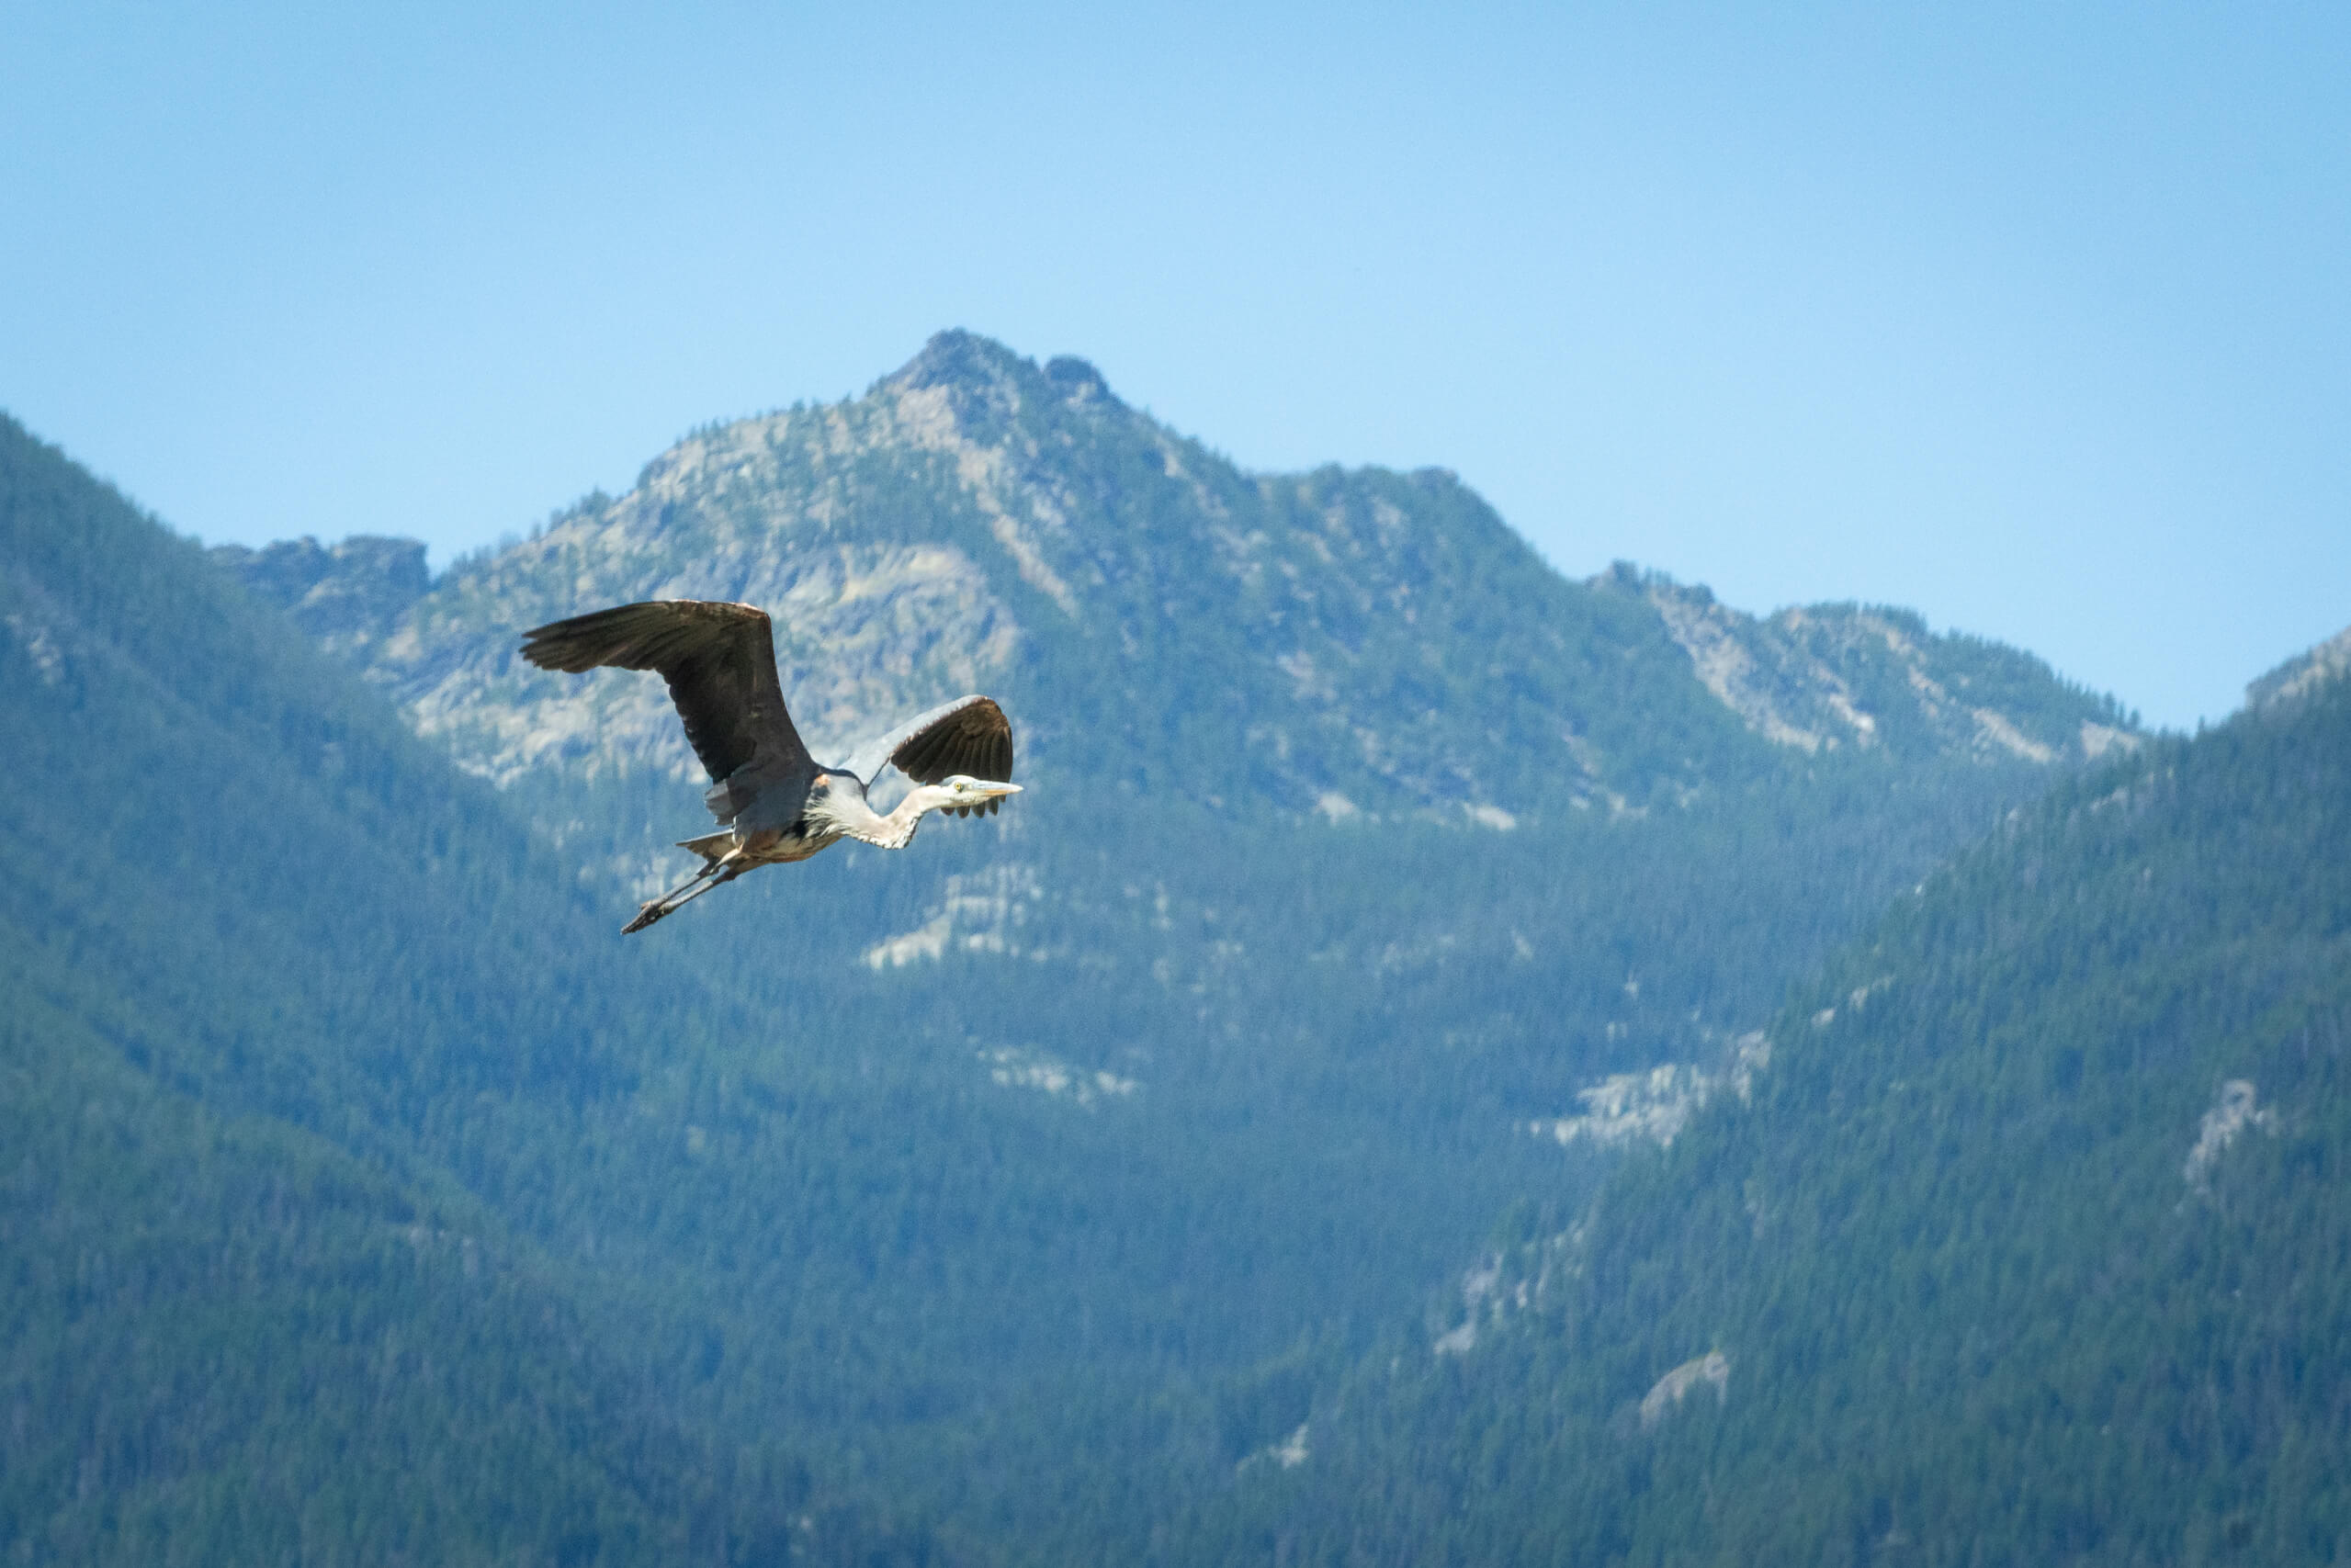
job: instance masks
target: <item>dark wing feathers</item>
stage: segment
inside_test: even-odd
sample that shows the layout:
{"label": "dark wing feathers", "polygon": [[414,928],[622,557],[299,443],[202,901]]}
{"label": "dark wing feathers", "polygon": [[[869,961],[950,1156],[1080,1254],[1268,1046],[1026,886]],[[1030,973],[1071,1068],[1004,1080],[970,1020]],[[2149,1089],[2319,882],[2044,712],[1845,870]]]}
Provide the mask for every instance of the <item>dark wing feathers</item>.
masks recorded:
{"label": "dark wing feathers", "polygon": [[1013,777],[1013,745],[1011,726],[1000,707],[990,698],[978,694],[966,696],[924,713],[894,730],[862,744],[845,768],[870,787],[884,766],[894,764],[917,784],[935,784],[954,774],[1009,783]]}
{"label": "dark wing feathers", "polygon": [[992,699],[981,696],[964,699],[948,713],[917,729],[891,750],[890,761],[918,784],[934,784],[955,774],[1008,783],[1012,780],[1013,747],[1010,724],[1001,709]]}
{"label": "dark wing feathers", "polygon": [[600,666],[657,671],[664,677],[692,747],[714,781],[722,781],[758,755],[770,768],[780,762],[789,768],[813,766],[785,706],[775,664],[770,618],[751,605],[699,601],[656,601],[619,606],[542,626],[526,634],[521,654],[538,668],[577,673]]}
{"label": "dark wing feathers", "polygon": [[[702,601],[655,601],[616,607],[540,626],[526,634],[522,655],[537,667],[573,673],[603,666],[657,671],[664,676],[690,743],[718,786],[708,796],[712,811],[724,823],[744,804],[725,782],[755,757],[763,763],[754,779],[815,768],[784,706],[767,615],[748,605]],[[944,705],[865,744],[845,769],[869,786],[883,767],[894,764],[919,784],[935,784],[955,774],[1009,783],[1012,779],[1013,746],[1010,722],[993,699],[974,694]]]}

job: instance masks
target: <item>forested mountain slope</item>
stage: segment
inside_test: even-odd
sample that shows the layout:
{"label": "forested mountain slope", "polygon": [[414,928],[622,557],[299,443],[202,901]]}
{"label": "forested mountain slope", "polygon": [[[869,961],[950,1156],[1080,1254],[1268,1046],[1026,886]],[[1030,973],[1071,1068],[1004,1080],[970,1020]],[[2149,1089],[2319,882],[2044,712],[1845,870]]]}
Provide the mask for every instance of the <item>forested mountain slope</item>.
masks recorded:
{"label": "forested mountain slope", "polygon": [[[619,671],[549,676],[514,657],[522,628],[609,602],[692,594],[770,606],[788,701],[819,755],[960,691],[988,689],[1014,714],[1028,795],[999,822],[935,829],[908,861],[850,860],[869,919],[794,930],[795,968],[883,972],[892,1010],[970,981],[937,968],[952,953],[1008,984],[1001,1019],[1023,1037],[969,1042],[1125,1080],[1214,1074],[1224,1100],[1264,1091],[1267,1066],[1318,1098],[1376,1096],[1378,1120],[1502,1122],[1560,1112],[1595,1075],[1706,1055],[1767,1014],[1785,976],[1938,854],[2060,769],[2137,740],[2114,703],[2069,686],[2027,653],[1928,628],[1902,610],[1821,605],[1758,621],[1661,577],[1622,567],[1584,584],[1563,580],[1449,474],[1251,475],[1125,405],[1081,360],[1035,365],[985,339],[949,332],[862,398],[706,428],[650,464],[627,495],[589,498],[531,538],[469,559],[428,584],[416,547],[381,539],[215,552],[239,577],[395,697],[415,729],[507,789],[620,912],[682,874],[674,840],[706,828],[687,787],[701,781],[659,680]],[[1346,1068],[1203,1056],[1202,1043],[1230,1030],[1345,1045]],[[1122,1024],[1137,978],[1203,1002]],[[1773,960],[1752,964],[1725,936],[1757,922],[1778,932]],[[804,901],[767,881],[725,900]],[[705,970],[744,968],[738,947],[711,944]],[[1425,1039],[1451,1039],[1468,1058],[1432,1062]]]}
{"label": "forested mountain slope", "polygon": [[2221,728],[2064,783],[1903,899],[1780,1016],[1749,1103],[1718,1099],[1667,1152],[1631,1162],[1583,1213],[1515,1216],[1470,1305],[1485,1330],[1465,1354],[1376,1364],[1317,1409],[1310,1465],[1251,1477],[1170,1560],[1858,1562],[2340,1562],[2351,1549],[2351,700],[2336,642],[2253,687],[2257,705]]}
{"label": "forested mountain slope", "polygon": [[1601,1162],[1550,1135],[1596,1079],[1668,1066],[1680,1114],[1798,973],[1952,846],[2097,749],[2130,741],[2117,712],[2015,650],[1928,631],[1905,613],[1830,606],[1759,622],[1632,569],[1566,582],[1447,474],[1249,475],[1123,405],[1080,361],[1034,365],[987,341],[950,333],[861,399],[706,429],[653,462],[627,495],[590,498],[537,535],[420,583],[413,547],[381,540],[219,552],[221,562],[394,699],[415,730],[502,787],[618,925],[645,890],[675,880],[700,784],[657,679],[548,677],[513,657],[522,628],[603,604],[661,595],[723,596],[771,607],[793,711],[821,753],[948,694],[988,689],[1013,712],[1028,793],[988,823],[938,823],[900,856],[851,847],[736,886],[632,942],[739,1007],[744,1030],[680,1069],[699,1153],[651,1209],[626,1184],[568,1190],[549,1231],[601,1262],[622,1246],[726,1306],[724,1330],[674,1341],[687,1391],[751,1427],[785,1417],[831,1436],[835,1464],[1005,1542],[1138,1517],[1136,1497],[1220,1493],[1238,1461],[1295,1425],[1289,1391],[1345,1359],[1420,1306],[1508,1202],[1570,1202]]}
{"label": "forested mountain slope", "polygon": [[12,423],[0,421],[0,741],[9,784],[0,833],[0,1554],[28,1562],[722,1560],[774,1551],[804,1510],[827,1511],[789,1450],[689,1432],[659,1393],[642,1348],[613,1332],[629,1308],[536,1241],[548,1152],[577,1147],[583,1110],[637,1097],[660,1057],[621,999],[697,1031],[724,1017],[629,953],[586,955],[605,924],[483,787],[411,739],[390,714],[174,537]]}
{"label": "forested mountain slope", "polygon": [[[9,426],[0,704],[16,788],[0,817],[23,1146],[7,1217],[30,1265],[7,1286],[28,1433],[10,1529],[73,1561],[235,1538],[234,1511],[354,1477],[310,1556],[389,1530],[414,1556],[560,1554],[583,1562],[898,1548],[987,1561],[1092,1560],[1194,1504],[1229,1504],[1236,1467],[1289,1435],[1320,1387],[1421,1310],[1503,1208],[1572,1209],[1608,1160],[1555,1131],[1604,1076],[1666,1074],[1685,1115],[1803,972],[1953,847],[2123,733],[2117,714],[2024,655],[1850,606],[1752,619],[1631,570],[1565,583],[1445,475],[1248,476],[1116,402],[1089,370],[950,333],[863,400],[705,431],[651,466],[641,484],[433,580],[397,540],[201,555]],[[637,888],[677,874],[670,840],[706,827],[657,679],[543,677],[511,657],[522,627],[599,604],[666,593],[742,597],[777,609],[790,699],[819,745],[970,687],[1006,698],[1031,788],[999,819],[938,823],[898,856],[853,846],[746,879],[640,939],[617,936]],[[435,1484],[400,1493],[394,1459],[437,1422],[480,1437]],[[209,1467],[195,1436],[234,1428],[251,1442]]]}

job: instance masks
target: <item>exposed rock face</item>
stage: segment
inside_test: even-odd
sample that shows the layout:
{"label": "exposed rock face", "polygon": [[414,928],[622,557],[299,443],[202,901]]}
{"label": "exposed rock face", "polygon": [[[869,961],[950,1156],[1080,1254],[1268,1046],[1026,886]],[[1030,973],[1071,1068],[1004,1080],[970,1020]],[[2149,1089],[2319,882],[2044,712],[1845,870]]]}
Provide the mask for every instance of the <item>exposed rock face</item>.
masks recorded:
{"label": "exposed rock face", "polygon": [[1509,1298],[1499,1293],[1506,1259],[1498,1254],[1467,1271],[1461,1280],[1464,1315],[1461,1324],[1436,1337],[1431,1350],[1439,1356],[1466,1354],[1476,1347],[1482,1322],[1499,1321],[1507,1315],[1510,1303]]}
{"label": "exposed rock face", "polygon": [[[2139,744],[2115,710],[2085,715],[2079,703],[2049,700],[2063,683],[2037,660],[1995,644],[1950,634],[1937,637],[1912,612],[1843,604],[1784,609],[1764,619],[1723,606],[1704,587],[1684,587],[1659,574],[1638,577],[1638,588],[1688,656],[1701,683],[1749,728],[1773,743],[1809,752],[1892,745],[1909,751],[2018,759],[2036,763],[2089,760],[2118,745]],[[1635,581],[1621,567],[1614,577],[1621,586]]]}
{"label": "exposed rock face", "polygon": [[1694,1112],[1726,1087],[1745,1100],[1750,1096],[1755,1074],[1769,1066],[1772,1051],[1767,1036],[1759,1030],[1738,1037],[1721,1068],[1712,1072],[1686,1063],[1665,1063],[1645,1072],[1613,1075],[1577,1094],[1585,1110],[1579,1115],[1532,1121],[1527,1130],[1566,1145],[1584,1140],[1605,1148],[1645,1141],[1669,1147]]}
{"label": "exposed rock face", "polygon": [[388,633],[404,613],[432,588],[423,543],[406,539],[356,535],[328,547],[311,537],[273,543],[258,550],[233,545],[215,547],[209,554],[255,594],[285,607],[303,629],[335,652],[352,654]]}
{"label": "exposed rock face", "polygon": [[1539,1237],[1486,1256],[1460,1276],[1461,1321],[1433,1337],[1430,1350],[1437,1356],[1464,1355],[1475,1350],[1489,1332],[1498,1332],[1526,1314],[1542,1306],[1559,1284],[1580,1274],[1588,1223],[1580,1223],[1563,1233]]}
{"label": "exposed rock face", "polygon": [[1271,1444],[1247,1456],[1236,1467],[1238,1472],[1246,1473],[1253,1465],[1271,1464],[1286,1471],[1305,1463],[1311,1456],[1309,1443],[1310,1423],[1303,1422],[1278,1444]]}
{"label": "exposed rock face", "polygon": [[2210,1191],[2211,1169],[2221,1155],[2246,1127],[2267,1127],[2274,1120],[2274,1112],[2257,1107],[2255,1084],[2248,1079],[2231,1079],[2222,1085],[2214,1105],[2201,1119],[2198,1137],[2182,1168],[2183,1179],[2193,1191]]}
{"label": "exposed rock face", "polygon": [[1021,723],[1023,777],[1082,774],[1090,785],[1363,822],[1421,812],[1500,829],[1575,807],[1635,814],[1774,767],[1785,748],[2045,763],[2081,756],[2111,708],[2057,682],[2037,660],[1927,631],[1899,611],[1791,610],[1763,624],[1665,580],[1622,571],[1584,585],[1562,580],[1450,473],[1320,470],[1303,476],[1252,476],[1125,405],[1081,359],[1035,364],[970,333],[946,333],[860,399],[794,409],[699,431],[650,464],[626,495],[591,497],[534,537],[422,584],[422,549],[390,541],[300,542],[221,558],[395,694],[419,731],[444,739],[466,767],[503,784],[548,767],[588,777],[620,769],[698,777],[660,682],[625,672],[549,677],[514,659],[520,631],[588,608],[650,597],[706,597],[757,604],[775,616],[779,668],[796,719],[819,757],[844,753],[871,728],[966,690],[1000,694]]}
{"label": "exposed rock face", "polygon": [[2326,682],[2351,671],[2351,626],[2300,656],[2283,664],[2246,686],[2246,706],[2256,710],[2288,703]]}
{"label": "exposed rock face", "polygon": [[1727,1403],[1727,1382],[1730,1367],[1729,1359],[1719,1349],[1676,1368],[1658,1380],[1640,1404],[1640,1423],[1644,1432],[1654,1428],[1668,1412],[1701,1384],[1712,1386],[1719,1403]]}
{"label": "exposed rock face", "polygon": [[1029,1047],[1001,1047],[980,1052],[980,1059],[988,1065],[990,1079],[1000,1086],[1032,1089],[1052,1097],[1066,1097],[1080,1107],[1091,1108],[1102,1100],[1133,1097],[1140,1087],[1136,1080],[1102,1069],[1084,1069]]}
{"label": "exposed rock face", "polygon": [[1833,667],[1814,656],[1790,633],[1803,626],[1803,612],[1789,611],[1767,624],[1717,603],[1704,588],[1685,589],[1662,577],[1651,577],[1643,584],[1645,597],[1659,612],[1675,641],[1689,654],[1701,682],[1748,726],[1775,743],[1814,751],[1849,743],[1864,747],[1878,743],[1876,720],[1855,704],[1850,687]]}
{"label": "exposed rock face", "polygon": [[864,962],[872,969],[882,970],[941,958],[951,951],[1038,956],[1022,944],[1020,928],[1028,910],[1043,895],[1035,868],[1014,861],[967,875],[949,875],[938,909],[923,925],[875,944],[863,953]]}

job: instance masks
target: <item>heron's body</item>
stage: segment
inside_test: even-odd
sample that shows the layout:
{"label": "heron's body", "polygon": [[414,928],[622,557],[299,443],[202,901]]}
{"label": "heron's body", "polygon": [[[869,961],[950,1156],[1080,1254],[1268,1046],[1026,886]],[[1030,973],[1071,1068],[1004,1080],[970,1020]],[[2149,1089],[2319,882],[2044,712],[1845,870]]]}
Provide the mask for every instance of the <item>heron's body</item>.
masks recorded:
{"label": "heron's body", "polygon": [[[704,799],[722,829],[680,844],[704,858],[704,866],[689,882],[644,906],[625,931],[639,931],[697,896],[759,866],[803,861],[846,837],[889,849],[904,848],[930,810],[989,813],[1020,786],[1012,784],[1012,743],[1009,723],[994,700],[974,694],[940,706],[862,745],[846,763],[829,767],[814,761],[786,711],[774,664],[770,617],[748,605],[696,601],[658,601],[620,606],[541,626],[526,634],[522,655],[539,668],[577,672],[602,666],[658,671],[666,680],[689,740],[714,781]],[[892,764],[917,784],[890,814],[876,813],[867,798],[868,787]]]}

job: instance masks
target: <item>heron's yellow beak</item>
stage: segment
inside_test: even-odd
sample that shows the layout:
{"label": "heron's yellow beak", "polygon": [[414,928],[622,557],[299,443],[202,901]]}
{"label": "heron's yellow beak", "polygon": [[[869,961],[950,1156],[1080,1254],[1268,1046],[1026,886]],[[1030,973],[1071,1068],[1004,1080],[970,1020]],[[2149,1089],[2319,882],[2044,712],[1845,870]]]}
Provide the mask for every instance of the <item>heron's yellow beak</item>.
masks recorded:
{"label": "heron's yellow beak", "polygon": [[979,779],[966,775],[956,775],[943,782],[955,796],[955,804],[978,806],[1021,791],[1023,786],[1007,782]]}

